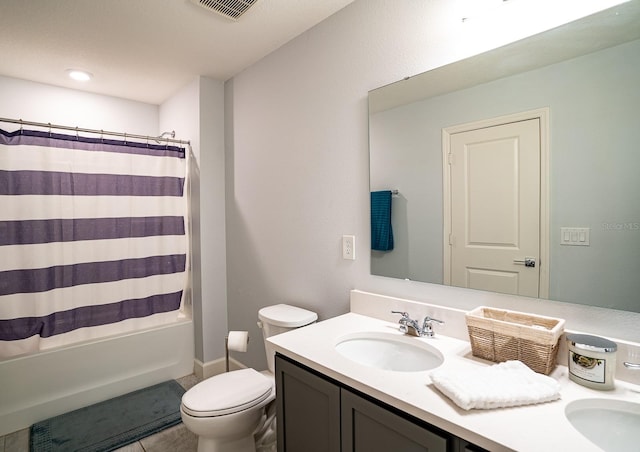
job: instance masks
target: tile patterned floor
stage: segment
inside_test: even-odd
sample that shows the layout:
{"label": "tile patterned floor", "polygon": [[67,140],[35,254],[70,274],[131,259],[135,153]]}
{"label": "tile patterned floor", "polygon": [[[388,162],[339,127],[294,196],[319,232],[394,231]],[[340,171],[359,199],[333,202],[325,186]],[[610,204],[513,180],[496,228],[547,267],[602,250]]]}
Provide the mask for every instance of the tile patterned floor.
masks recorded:
{"label": "tile patterned floor", "polygon": [[[137,442],[116,450],[116,452],[195,452],[197,449],[197,436],[191,432],[181,423],[177,425],[145,438]],[[29,428],[4,436],[0,436],[0,452],[29,452]],[[176,380],[187,390],[197,383],[198,379],[193,375],[189,375]]]}

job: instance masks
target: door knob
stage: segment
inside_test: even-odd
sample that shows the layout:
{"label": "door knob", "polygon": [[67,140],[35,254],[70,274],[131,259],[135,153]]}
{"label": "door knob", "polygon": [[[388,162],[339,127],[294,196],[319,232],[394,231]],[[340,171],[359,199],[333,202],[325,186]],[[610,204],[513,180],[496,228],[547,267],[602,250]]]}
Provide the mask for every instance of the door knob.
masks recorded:
{"label": "door knob", "polygon": [[513,263],[518,264],[524,265],[527,267],[535,267],[536,265],[536,259],[531,257],[525,257],[525,258],[521,260],[517,259],[514,259]]}

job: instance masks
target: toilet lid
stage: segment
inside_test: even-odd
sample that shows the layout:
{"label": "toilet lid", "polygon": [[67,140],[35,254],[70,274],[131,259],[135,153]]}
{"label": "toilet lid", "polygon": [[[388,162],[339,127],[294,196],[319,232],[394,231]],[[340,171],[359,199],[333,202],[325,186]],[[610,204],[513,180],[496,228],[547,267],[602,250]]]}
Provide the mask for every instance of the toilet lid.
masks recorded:
{"label": "toilet lid", "polygon": [[269,378],[253,369],[249,368],[217,375],[199,383],[185,393],[182,398],[182,407],[186,414],[196,417],[205,417],[220,416],[239,412],[255,406],[269,397],[272,391],[273,383]]}
{"label": "toilet lid", "polygon": [[258,316],[261,321],[266,322],[279,327],[292,328],[304,326],[308,325],[316,321],[318,317],[316,313],[299,307],[281,304],[261,308],[258,312]]}

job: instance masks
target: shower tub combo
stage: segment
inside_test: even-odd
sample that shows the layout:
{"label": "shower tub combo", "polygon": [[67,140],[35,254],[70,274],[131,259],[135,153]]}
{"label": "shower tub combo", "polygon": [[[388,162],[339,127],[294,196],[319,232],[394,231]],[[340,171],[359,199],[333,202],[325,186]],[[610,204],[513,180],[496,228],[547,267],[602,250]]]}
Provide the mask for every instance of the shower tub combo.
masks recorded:
{"label": "shower tub combo", "polygon": [[47,418],[193,372],[194,354],[194,329],[190,314],[190,250],[187,169],[186,142],[160,137],[132,137],[125,134],[123,141],[104,137],[116,133],[75,128],[72,136],[52,132],[51,128],[70,128],[46,124],[47,131],[22,129],[25,122],[0,118],[0,122],[20,123],[20,129],[10,132],[0,129],[0,196],[3,207],[0,211],[0,395],[0,435],[20,430]]}
{"label": "shower tub combo", "polygon": [[193,373],[194,355],[193,324],[192,320],[179,320],[174,323],[142,331],[90,341],[16,357],[0,362],[0,436],[28,427],[34,423],[57,415],[164,381]]}

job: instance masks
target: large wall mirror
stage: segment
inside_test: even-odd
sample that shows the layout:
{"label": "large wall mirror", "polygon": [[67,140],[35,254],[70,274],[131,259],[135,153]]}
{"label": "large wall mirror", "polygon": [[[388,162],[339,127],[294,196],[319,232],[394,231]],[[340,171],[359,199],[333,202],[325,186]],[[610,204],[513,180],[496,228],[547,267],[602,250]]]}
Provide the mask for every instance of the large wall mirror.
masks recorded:
{"label": "large wall mirror", "polygon": [[[370,187],[372,192],[393,191],[391,201],[392,249],[371,251],[371,274],[441,284],[446,283],[446,228],[447,178],[443,155],[443,131],[457,126],[541,109],[547,112],[544,140],[548,148],[548,161],[540,163],[547,171],[544,182],[546,207],[539,230],[549,232],[541,240],[545,260],[537,264],[547,276],[546,289],[538,295],[542,298],[636,312],[640,312],[640,46],[640,2],[632,1],[516,43],[376,89],[369,93]],[[578,236],[563,235],[575,229],[588,232],[588,245]],[[488,211],[483,222],[493,216]]]}

